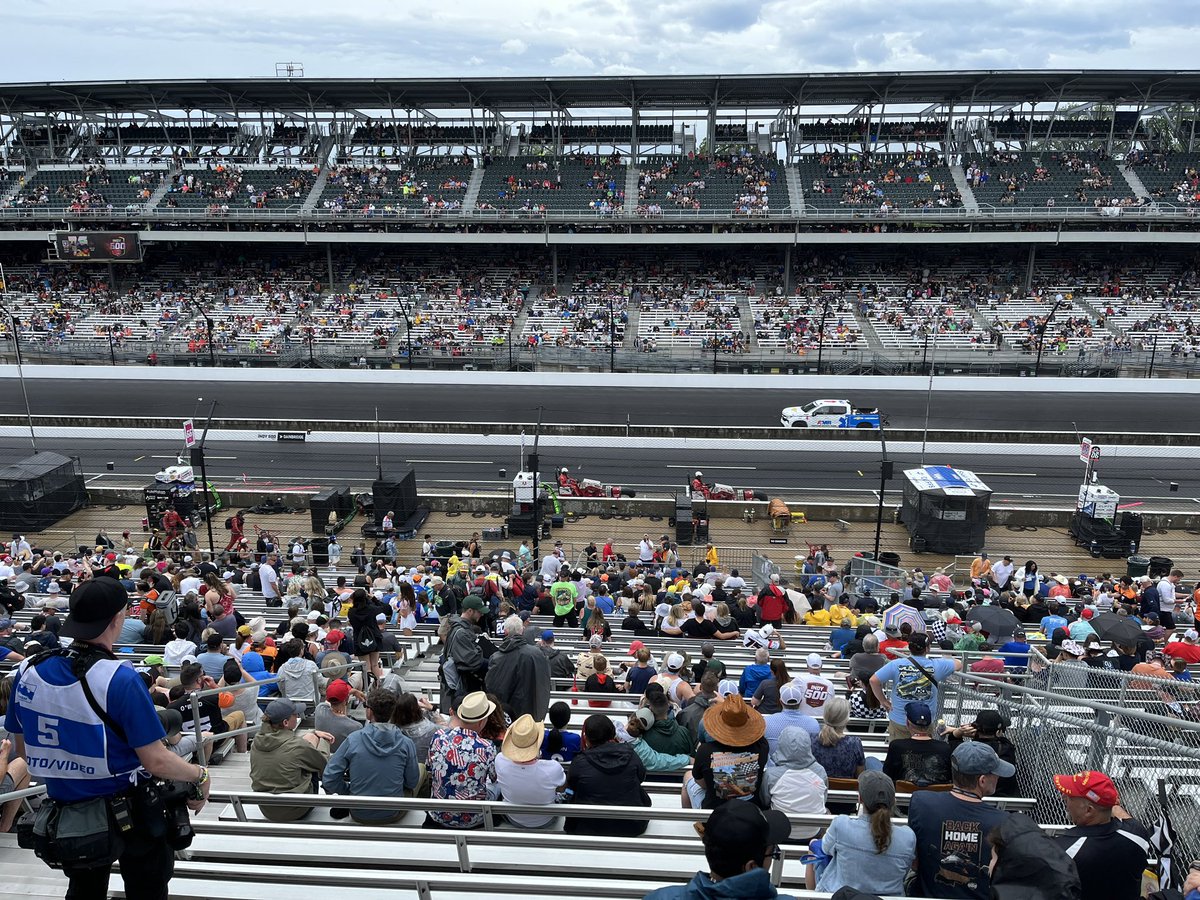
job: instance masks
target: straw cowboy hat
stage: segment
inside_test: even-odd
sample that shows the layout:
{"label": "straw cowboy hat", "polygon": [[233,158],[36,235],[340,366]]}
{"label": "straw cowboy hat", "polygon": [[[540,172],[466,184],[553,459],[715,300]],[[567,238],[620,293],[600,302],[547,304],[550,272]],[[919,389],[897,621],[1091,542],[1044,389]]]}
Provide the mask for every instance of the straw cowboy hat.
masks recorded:
{"label": "straw cowboy hat", "polygon": [[765,720],[759,712],[746,704],[740,694],[729,694],[718,704],[711,705],[704,714],[703,721],[705,729],[714,740],[729,746],[745,746],[755,743],[765,735]]}
{"label": "straw cowboy hat", "polygon": [[536,722],[528,713],[518,718],[509,728],[502,742],[501,753],[515,763],[527,763],[539,757],[545,728],[544,722]]}

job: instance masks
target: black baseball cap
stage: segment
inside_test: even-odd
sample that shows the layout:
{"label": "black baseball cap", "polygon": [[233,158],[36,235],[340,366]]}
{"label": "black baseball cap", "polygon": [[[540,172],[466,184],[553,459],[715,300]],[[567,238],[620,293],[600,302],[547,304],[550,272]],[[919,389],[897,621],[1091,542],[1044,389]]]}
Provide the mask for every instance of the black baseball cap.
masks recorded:
{"label": "black baseball cap", "polygon": [[94,639],[103,633],[116,614],[129,606],[128,591],[117,580],[107,577],[96,577],[82,583],[70,595],[68,617],[59,631],[62,636],[85,641]]}
{"label": "black baseball cap", "polygon": [[790,837],[791,827],[786,815],[778,810],[761,810],[752,803],[734,800],[729,800],[714,810],[704,826],[703,839],[707,858],[715,873],[727,878],[741,871],[747,861],[762,862],[770,846],[781,844]]}

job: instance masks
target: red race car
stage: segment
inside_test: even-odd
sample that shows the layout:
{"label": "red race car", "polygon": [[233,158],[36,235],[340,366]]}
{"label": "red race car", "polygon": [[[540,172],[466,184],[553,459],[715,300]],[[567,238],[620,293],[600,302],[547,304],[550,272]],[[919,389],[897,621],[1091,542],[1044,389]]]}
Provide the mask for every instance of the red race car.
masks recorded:
{"label": "red race car", "polygon": [[735,488],[728,485],[716,483],[711,484],[704,482],[702,472],[696,471],[690,483],[692,493],[711,500],[766,501],[768,497],[765,491],[741,488]]}
{"label": "red race car", "polygon": [[631,497],[635,496],[635,492],[616,485],[608,485],[592,479],[576,479],[570,476],[567,467],[562,467],[557,475],[559,497],[599,497],[610,498]]}

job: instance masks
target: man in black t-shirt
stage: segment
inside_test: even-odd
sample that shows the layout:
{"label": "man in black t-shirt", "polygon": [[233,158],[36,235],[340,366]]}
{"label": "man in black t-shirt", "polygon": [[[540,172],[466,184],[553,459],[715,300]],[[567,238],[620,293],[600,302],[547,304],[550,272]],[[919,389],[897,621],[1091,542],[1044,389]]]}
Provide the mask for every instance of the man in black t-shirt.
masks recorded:
{"label": "man in black t-shirt", "polygon": [[981,742],[967,741],[952,753],[951,792],[922,791],[914,794],[910,802],[908,823],[917,837],[916,867],[919,896],[969,900],[991,900],[989,868],[992,852],[987,840],[988,833],[1008,817],[1008,813],[984,802],[984,798],[994,794],[998,778],[1014,776],[1016,768],[1000,759],[991,748]]}
{"label": "man in black t-shirt", "polygon": [[682,623],[681,628],[684,636],[694,639],[707,640],[712,639],[716,633],[716,623],[705,619],[705,604],[697,601],[694,606],[694,616]]}
{"label": "man in black t-shirt", "polygon": [[1089,900],[1137,900],[1141,895],[1141,877],[1147,864],[1148,836],[1142,825],[1128,816],[1120,806],[1117,789],[1107,775],[1094,771],[1086,771],[1071,775],[1054,775],[1053,784],[1062,793],[1069,817],[1075,826],[1053,839],[1075,861],[1081,883],[1081,895]]}
{"label": "man in black t-shirt", "polygon": [[931,734],[931,711],[927,703],[913,702],[906,706],[907,725],[912,737],[904,739],[898,739],[890,742],[882,770],[895,781],[908,781],[920,786],[949,783],[951,776],[951,748],[946,742],[933,738]]}
{"label": "man in black t-shirt", "polygon": [[[212,678],[204,676],[202,668],[198,663],[186,663],[181,667],[180,678],[182,696],[169,704],[169,708],[179,711],[182,717],[184,733],[191,733],[195,731],[196,721],[190,696],[191,692],[213,688],[217,685]],[[230,730],[230,725],[224,720],[216,696],[209,695],[198,700],[200,731],[220,735]]]}

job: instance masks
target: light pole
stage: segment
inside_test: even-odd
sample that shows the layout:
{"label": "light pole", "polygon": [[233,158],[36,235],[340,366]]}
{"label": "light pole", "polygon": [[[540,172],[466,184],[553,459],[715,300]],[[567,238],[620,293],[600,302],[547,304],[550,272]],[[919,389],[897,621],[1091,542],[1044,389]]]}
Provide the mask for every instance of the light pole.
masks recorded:
{"label": "light pole", "polygon": [[199,444],[191,449],[191,463],[199,466],[203,493],[205,520],[207,528],[208,546],[210,555],[215,557],[214,546],[214,538],[212,522],[212,515],[209,484],[206,473],[205,454],[206,439],[211,423],[212,416],[218,401],[213,400]]}
{"label": "light pole", "polygon": [[1064,298],[1056,301],[1047,317],[1041,324],[1038,331],[1038,350],[1035,364],[1034,377],[1039,377],[1045,338],[1045,333],[1050,323],[1053,319],[1058,309],[1069,301]]}
{"label": "light pole", "polygon": [[877,512],[874,548],[874,561],[879,562],[881,534],[884,504],[884,497],[887,481],[893,476],[893,464],[887,457],[885,430],[885,416],[880,412],[880,423],[879,428],[882,454],[881,461],[880,484],[878,495]]}
{"label": "light pole", "polygon": [[7,278],[1,263],[0,265],[0,291],[2,291],[4,302],[0,307],[7,319],[12,336],[19,381],[22,393],[27,416],[32,450],[35,454],[38,452],[34,425],[32,417],[31,408],[23,373],[23,363],[21,354],[19,334],[19,322],[16,316],[8,307],[8,297]]}
{"label": "light pole", "polygon": [[[933,335],[932,357],[929,370],[927,393],[927,399],[923,429],[920,462],[924,466],[924,456],[926,445],[928,428],[931,409],[932,393],[934,381],[934,375],[936,368],[936,354],[937,334],[936,325]],[[881,430],[882,428],[882,417],[881,419]]]}
{"label": "light pole", "polygon": [[613,294],[610,292],[608,297],[609,313],[610,362],[610,374],[615,372],[615,327]]}
{"label": "light pole", "polygon": [[826,322],[829,306],[829,300],[828,296],[823,295],[822,310],[822,314],[819,327],[818,342],[817,376],[822,374],[823,346]]}
{"label": "light pole", "polygon": [[1152,352],[1147,374],[1147,378],[1152,378],[1156,357],[1157,345],[1160,332],[1156,331],[1153,336],[1152,348]]}
{"label": "light pole", "polygon": [[209,358],[210,368],[215,368],[214,331],[213,319],[201,303],[194,299],[188,298],[183,301],[204,319],[206,324],[207,349]]}
{"label": "light pole", "polygon": [[406,327],[407,361],[407,366],[410,371],[413,367],[413,351],[411,329],[412,331],[412,322],[408,311],[408,307],[406,303],[400,301],[400,308],[405,320]]}

